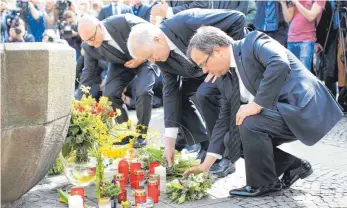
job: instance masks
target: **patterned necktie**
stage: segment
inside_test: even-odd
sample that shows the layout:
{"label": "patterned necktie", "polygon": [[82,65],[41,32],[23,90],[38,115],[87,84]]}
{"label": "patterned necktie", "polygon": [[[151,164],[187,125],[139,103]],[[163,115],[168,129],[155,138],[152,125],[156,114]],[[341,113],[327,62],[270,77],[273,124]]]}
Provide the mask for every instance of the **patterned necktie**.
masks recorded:
{"label": "patterned necktie", "polygon": [[182,66],[185,73],[189,75],[189,77],[200,77],[204,75],[201,69],[192,62],[186,58],[184,57],[180,54],[176,52],[174,51],[176,50],[171,50],[170,52],[170,56],[169,57],[173,58],[175,60]]}
{"label": "patterned necktie", "polygon": [[232,87],[232,91],[227,90],[231,93],[230,105],[231,109],[229,110],[231,111],[230,118],[230,138],[229,143],[228,145],[230,149],[229,156],[232,163],[235,163],[241,156],[242,145],[240,137],[239,127],[236,124],[236,115],[240,107],[240,96],[239,81],[235,71],[234,67],[230,68],[230,73],[227,73],[231,82]]}

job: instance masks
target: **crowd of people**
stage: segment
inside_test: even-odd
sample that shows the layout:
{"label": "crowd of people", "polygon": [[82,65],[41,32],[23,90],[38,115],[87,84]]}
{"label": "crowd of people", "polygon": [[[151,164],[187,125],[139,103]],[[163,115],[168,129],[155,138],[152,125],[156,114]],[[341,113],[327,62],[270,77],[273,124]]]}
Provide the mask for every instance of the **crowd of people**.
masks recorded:
{"label": "crowd of people", "polygon": [[[310,163],[276,148],[280,144],[297,140],[309,145],[315,144],[335,125],[347,110],[346,56],[346,11],[344,3],[330,0],[252,1],[144,1],[140,0],[126,1],[93,1],[31,0],[25,6],[23,1],[17,1],[18,10],[2,7],[1,42],[58,42],[68,44],[76,50],[77,63],[76,68],[76,91],[75,96],[78,100],[83,94],[78,85],[91,86],[91,93],[96,99],[102,95],[109,97],[114,108],[120,109],[122,114],[116,120],[121,123],[128,120],[128,108],[135,109],[139,126],[149,126],[152,108],[164,106],[165,134],[165,157],[170,167],[174,159],[174,151],[185,149],[190,152],[198,152],[197,158],[202,160],[201,165],[187,170],[187,174],[198,171],[208,171],[221,177],[234,173],[234,162],[242,156],[246,163],[247,186],[230,192],[231,195],[258,196],[290,187],[297,179],[307,177],[313,172]],[[138,148],[147,145],[146,138],[138,137],[133,146]],[[140,128],[141,133],[146,134],[147,128]]]}

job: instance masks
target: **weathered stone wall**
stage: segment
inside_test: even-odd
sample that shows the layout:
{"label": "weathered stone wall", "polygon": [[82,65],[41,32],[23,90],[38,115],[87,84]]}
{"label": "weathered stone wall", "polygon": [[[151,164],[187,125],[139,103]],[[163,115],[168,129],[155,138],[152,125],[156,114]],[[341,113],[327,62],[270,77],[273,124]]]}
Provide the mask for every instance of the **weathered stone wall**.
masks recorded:
{"label": "weathered stone wall", "polygon": [[60,151],[67,132],[67,128],[70,120],[70,108],[73,97],[75,73],[75,50],[66,45],[60,44],[26,43],[20,44],[5,44],[1,53],[1,197],[2,203],[8,203],[17,200],[39,182],[45,175]]}

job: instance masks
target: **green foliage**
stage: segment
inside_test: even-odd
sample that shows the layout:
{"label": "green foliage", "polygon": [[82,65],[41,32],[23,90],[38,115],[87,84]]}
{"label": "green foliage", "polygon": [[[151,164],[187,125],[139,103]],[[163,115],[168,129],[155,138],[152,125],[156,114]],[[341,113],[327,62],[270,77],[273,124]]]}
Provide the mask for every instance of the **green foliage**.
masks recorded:
{"label": "green foliage", "polygon": [[64,167],[62,159],[59,155],[56,160],[52,166],[48,171],[48,175],[58,175],[64,171]]}
{"label": "green foliage", "polygon": [[207,196],[207,191],[211,186],[212,182],[214,179],[209,176],[202,173],[198,173],[200,174],[192,174],[187,177],[188,178],[182,179],[176,179],[171,182],[166,184],[166,193],[169,199],[174,203],[181,204],[185,202],[186,201],[193,201],[201,199]]}
{"label": "green foliage", "polygon": [[117,197],[121,192],[122,194],[122,192],[118,184],[114,184],[109,182],[103,182],[101,188],[101,197],[110,197],[108,198]]}

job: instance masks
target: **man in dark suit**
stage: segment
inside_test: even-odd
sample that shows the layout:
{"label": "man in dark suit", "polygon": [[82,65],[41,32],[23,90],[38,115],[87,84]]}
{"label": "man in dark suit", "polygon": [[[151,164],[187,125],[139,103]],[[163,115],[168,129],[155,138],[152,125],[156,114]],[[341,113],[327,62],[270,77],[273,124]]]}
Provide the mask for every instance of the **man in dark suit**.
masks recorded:
{"label": "man in dark suit", "polygon": [[134,14],[135,15],[142,18],[143,19],[147,21],[150,21],[150,17],[151,5],[148,4],[143,2],[143,0],[135,0],[133,5],[131,7]]}
{"label": "man in dark suit", "polygon": [[[187,54],[196,64],[200,65],[205,73],[209,73],[219,77],[217,81],[218,87],[222,93],[222,105],[219,118],[213,131],[212,139],[208,151],[218,155],[224,154],[223,138],[229,130],[231,143],[232,161],[239,159],[242,147],[246,170],[246,186],[239,189],[231,190],[230,195],[247,196],[260,196],[272,192],[276,192],[289,187],[300,178],[306,178],[313,172],[310,163],[296,157],[277,148],[280,144],[298,140],[307,145],[313,145],[328,133],[343,116],[342,111],[325,86],[313,75],[303,65],[295,56],[276,41],[261,32],[251,32],[243,39],[239,41],[234,41],[221,30],[214,27],[201,27],[191,39]],[[185,175],[197,171],[207,171],[217,158],[208,154],[203,164],[187,170]],[[281,182],[278,178],[283,174]]]}
{"label": "man in dark suit", "polygon": [[157,23],[157,17],[161,17],[163,19],[170,18],[176,14],[180,12],[188,9],[197,8],[201,8],[205,9],[209,8],[209,1],[201,1],[195,0],[191,1],[171,0],[167,1],[163,0],[158,0],[160,1],[155,2],[151,10],[150,22],[154,24],[158,24],[161,22]]}
{"label": "man in dark suit", "polygon": [[120,0],[116,0],[112,2],[107,6],[103,7],[100,11],[99,16],[98,14],[98,19],[101,21],[107,18],[108,17],[115,15],[123,14],[128,13],[132,13],[132,11],[131,7],[120,2],[118,1]]}
{"label": "man in dark suit", "polygon": [[[192,102],[191,97],[196,95],[202,113],[205,120],[208,133],[211,134],[214,124],[218,117],[220,94],[216,86],[211,83],[204,83],[205,76],[196,64],[191,62],[185,55],[186,50],[190,39],[198,28],[203,25],[212,25],[220,28],[236,39],[241,39],[244,35],[244,28],[245,18],[242,13],[235,11],[200,9],[191,9],[179,13],[171,18],[164,21],[159,28],[151,24],[139,25],[133,28],[129,36],[128,44],[128,48],[132,56],[137,58],[146,59],[158,65],[162,72],[164,93],[163,92],[165,121],[165,156],[170,166],[173,159],[174,148],[177,135],[178,127],[182,127],[188,144],[201,143],[201,149],[200,154],[202,161],[206,152],[209,140],[199,114],[195,106]],[[234,171],[233,165],[227,160],[222,160],[222,167],[216,167],[215,173],[222,177]]]}
{"label": "man in dark suit", "polygon": [[[126,46],[126,42],[132,26],[147,22],[131,14],[126,14],[122,15],[117,15],[106,19],[102,22],[91,16],[84,16],[80,19],[78,29],[80,36],[84,42],[82,46],[85,52],[84,60],[84,69],[83,69],[80,82],[87,87],[95,84],[95,76],[98,60],[104,60],[109,62],[106,84],[105,83],[104,95],[108,97],[112,102],[113,108],[121,110],[121,116],[116,119],[120,123],[128,121],[128,116],[127,109],[122,99],[122,93],[125,87],[132,81],[136,75],[138,79],[136,85],[136,111],[139,125],[148,126],[151,116],[151,107],[153,93],[152,89],[155,81],[155,72],[148,62],[141,60],[132,59]],[[146,144],[145,138],[138,138],[133,145],[140,148]],[[141,128],[142,134],[145,134],[147,130]]]}

